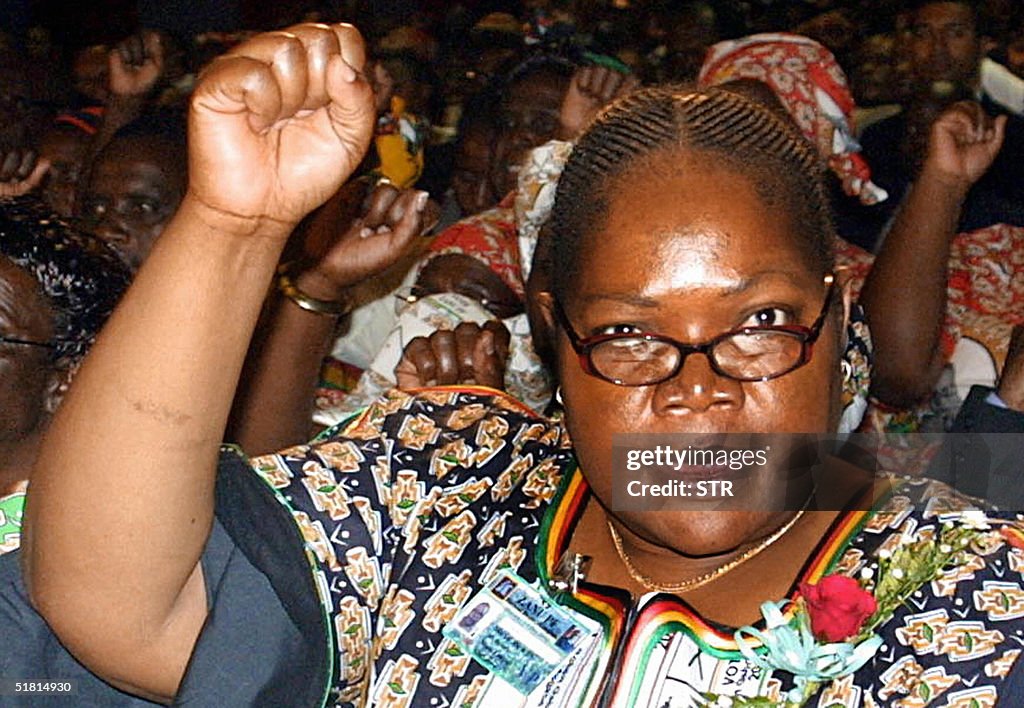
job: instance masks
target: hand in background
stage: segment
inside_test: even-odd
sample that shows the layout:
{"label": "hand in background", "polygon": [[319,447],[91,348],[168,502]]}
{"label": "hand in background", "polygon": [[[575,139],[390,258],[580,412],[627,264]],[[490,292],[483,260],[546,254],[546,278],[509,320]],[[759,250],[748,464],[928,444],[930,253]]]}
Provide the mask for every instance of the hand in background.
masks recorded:
{"label": "hand in background", "polygon": [[396,380],[399,388],[408,389],[439,385],[464,384],[476,384],[504,390],[504,375],[508,357],[510,334],[503,324],[495,319],[481,325],[464,321],[453,330],[439,330],[427,337],[416,337],[408,343],[395,370]]}
{"label": "hand in background", "polygon": [[49,161],[41,157],[35,150],[28,148],[16,148],[7,150],[0,150],[0,197],[14,197],[23,195],[31,191],[41,183],[50,165]]}
{"label": "hand in background", "polygon": [[617,98],[627,94],[640,85],[636,75],[624,73],[608,67],[596,65],[587,65],[576,70],[574,74],[560,108],[560,138],[566,140],[574,140],[590,122],[600,109]]}
{"label": "hand in background", "polygon": [[400,259],[414,239],[429,229],[436,220],[436,206],[430,203],[426,192],[410,189],[400,190],[387,183],[378,184],[363,202],[361,213],[346,224],[339,224],[334,203],[341,193],[316,214],[309,225],[310,237],[328,245],[314,265],[297,276],[297,285],[304,292],[319,299],[338,301],[344,294],[345,290],[374,275],[381,273]]}
{"label": "hand in background", "polygon": [[922,173],[929,173],[966,191],[986,173],[1002,147],[1007,119],[1005,115],[992,119],[977,102],[961,101],[950,106],[935,120],[931,127],[928,150]]}
{"label": "hand in background", "polygon": [[144,30],[117,44],[109,53],[109,91],[112,99],[123,97],[145,97],[154,87],[163,73],[164,63],[164,50],[159,34],[151,30]]}

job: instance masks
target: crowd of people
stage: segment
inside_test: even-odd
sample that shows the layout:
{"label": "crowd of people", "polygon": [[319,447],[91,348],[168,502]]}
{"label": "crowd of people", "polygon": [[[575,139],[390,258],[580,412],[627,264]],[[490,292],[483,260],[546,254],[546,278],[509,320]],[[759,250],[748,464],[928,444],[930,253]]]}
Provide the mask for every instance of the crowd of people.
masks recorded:
{"label": "crowd of people", "polygon": [[[989,445],[983,434],[1024,431],[1024,11],[999,0],[876,2],[412,4],[400,12],[352,2],[258,31],[211,31],[187,38],[153,26],[106,43],[61,48],[40,33],[0,38],[0,661],[0,704],[299,706],[1010,706],[1024,704],[1024,497],[1016,436]],[[672,444],[734,453],[740,436],[770,438],[761,467],[679,463],[674,490],[738,488],[737,500],[624,500],[623,447]],[[809,435],[823,447],[812,465],[791,447]]]}

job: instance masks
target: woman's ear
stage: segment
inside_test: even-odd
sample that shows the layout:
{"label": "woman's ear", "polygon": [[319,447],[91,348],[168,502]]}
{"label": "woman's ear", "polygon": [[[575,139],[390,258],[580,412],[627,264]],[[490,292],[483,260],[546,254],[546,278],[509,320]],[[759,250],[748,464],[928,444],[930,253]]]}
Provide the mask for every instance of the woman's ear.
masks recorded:
{"label": "woman's ear", "polygon": [[847,268],[837,268],[834,273],[836,280],[835,288],[837,287],[842,296],[843,312],[842,326],[841,331],[844,332],[844,337],[850,322],[851,310],[856,298],[853,289],[853,279],[851,271]]}
{"label": "woman's ear", "polygon": [[70,387],[71,380],[77,367],[72,365],[67,360],[60,360],[54,364],[47,381],[43,401],[44,409],[48,415],[52,416],[56,411]]}
{"label": "woman's ear", "polygon": [[536,300],[536,310],[541,322],[539,323],[545,330],[548,336],[552,337],[556,328],[556,320],[554,310],[554,295],[549,290],[537,292],[534,296]]}
{"label": "woman's ear", "polygon": [[554,346],[556,331],[556,326],[554,312],[554,296],[548,289],[528,293],[527,304],[527,313],[535,351],[550,371],[554,372]]}

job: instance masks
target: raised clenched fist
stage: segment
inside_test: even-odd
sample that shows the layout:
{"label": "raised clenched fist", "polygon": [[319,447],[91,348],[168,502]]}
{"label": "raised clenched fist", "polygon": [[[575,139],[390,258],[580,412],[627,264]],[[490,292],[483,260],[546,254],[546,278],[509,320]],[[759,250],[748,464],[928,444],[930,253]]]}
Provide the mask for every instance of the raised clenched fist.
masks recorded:
{"label": "raised clenched fist", "polygon": [[1002,147],[1007,120],[1006,116],[989,117],[978,103],[970,101],[960,101],[946,108],[932,125],[927,156],[924,169],[969,189],[989,169]]}
{"label": "raised clenched fist", "polygon": [[509,353],[510,334],[503,324],[496,320],[490,320],[481,325],[473,322],[462,322],[453,330],[439,330],[427,337],[415,337],[406,346],[401,359],[395,370],[397,385],[403,389],[413,389],[426,386],[465,384],[476,384],[504,390],[504,374]]}
{"label": "raised clenched fist", "polygon": [[192,98],[189,126],[189,197],[223,215],[240,231],[257,229],[261,222],[276,222],[290,227],[330,197],[358,166],[369,144],[375,119],[372,89],[364,76],[365,52],[361,34],[351,25],[303,24],[282,31],[258,35],[212,63],[203,74]]}
{"label": "raised clenched fist", "polygon": [[151,30],[145,30],[120,42],[110,51],[108,60],[109,82],[108,88],[111,96],[126,97],[144,96],[153,89],[162,74],[164,66],[164,50],[159,34]]}

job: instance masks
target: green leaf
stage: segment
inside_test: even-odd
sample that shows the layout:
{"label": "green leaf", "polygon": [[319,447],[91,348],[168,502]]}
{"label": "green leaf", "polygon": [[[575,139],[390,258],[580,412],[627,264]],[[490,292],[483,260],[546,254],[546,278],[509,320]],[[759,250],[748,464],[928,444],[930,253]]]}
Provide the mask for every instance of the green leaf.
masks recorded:
{"label": "green leaf", "polygon": [[463,656],[463,652],[458,646],[452,645],[445,650],[445,654],[449,656]]}
{"label": "green leaf", "polygon": [[931,689],[926,682],[920,682],[918,686],[917,692],[920,698],[926,702],[930,701],[931,693]]}
{"label": "green leaf", "polygon": [[1008,595],[1004,592],[1000,592],[1000,604],[1004,611],[1008,611],[1010,607],[1010,601]]}
{"label": "green leaf", "polygon": [[359,581],[358,584],[359,587],[364,589],[367,588],[373,584],[373,578],[366,578]]}
{"label": "green leaf", "polygon": [[460,500],[466,503],[470,503],[474,501],[475,497],[469,494],[461,493],[457,496]]}
{"label": "green leaf", "polygon": [[407,499],[402,499],[395,505],[400,509],[405,510],[415,506],[415,502],[413,500],[405,498]]}
{"label": "green leaf", "polygon": [[455,604],[455,597],[451,594],[446,594],[442,596],[443,603],[444,602],[447,604]]}
{"label": "green leaf", "polygon": [[396,682],[389,682],[388,686],[395,694],[402,695],[406,693],[400,684]]}
{"label": "green leaf", "polygon": [[360,631],[361,625],[357,624],[353,624],[347,628],[344,632],[344,634],[349,635],[354,635]]}
{"label": "green leaf", "polygon": [[386,616],[384,619],[384,623],[385,627],[395,627],[396,625],[394,622],[391,618]]}
{"label": "green leaf", "polygon": [[457,543],[459,540],[459,536],[455,532],[449,531],[443,531],[442,536],[453,543]]}
{"label": "green leaf", "polygon": [[458,464],[458,458],[450,453],[446,455],[442,455],[439,459],[445,462],[452,464]]}
{"label": "green leaf", "polygon": [[969,708],[981,708],[981,706],[980,702],[976,699],[972,698],[970,704],[969,703]]}
{"label": "green leaf", "polygon": [[331,493],[337,489],[337,485],[326,485],[318,488],[317,491],[321,493]]}
{"label": "green leaf", "polygon": [[968,652],[972,651],[974,643],[974,639],[968,632],[964,632],[963,637],[963,644]]}
{"label": "green leaf", "polygon": [[930,643],[934,640],[934,631],[929,624],[925,624],[922,629],[922,632],[927,641]]}

